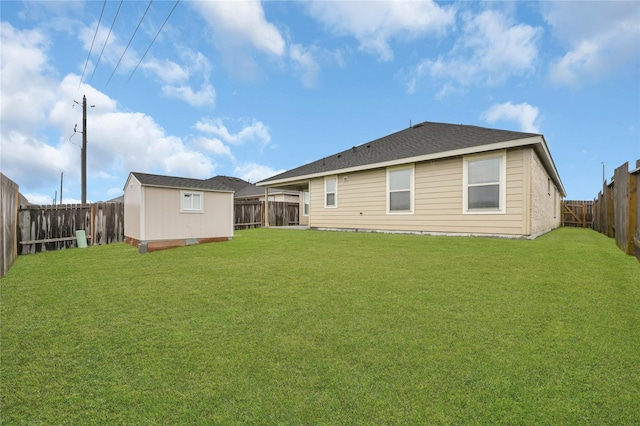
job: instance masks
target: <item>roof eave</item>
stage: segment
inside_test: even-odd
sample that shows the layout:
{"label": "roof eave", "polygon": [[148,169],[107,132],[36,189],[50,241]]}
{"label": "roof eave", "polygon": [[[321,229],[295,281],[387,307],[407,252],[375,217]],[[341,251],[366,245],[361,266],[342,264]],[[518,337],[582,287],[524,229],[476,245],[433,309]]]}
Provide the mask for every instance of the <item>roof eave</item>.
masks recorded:
{"label": "roof eave", "polygon": [[235,193],[235,191],[229,190],[220,189],[206,188],[202,188],[187,186],[166,185],[154,184],[149,184],[141,183],[141,186],[171,189],[189,190],[193,191],[212,192],[231,193]]}
{"label": "roof eave", "polygon": [[[394,160],[368,164],[346,168],[330,170],[306,175],[295,176],[288,178],[269,181],[258,182],[256,186],[268,187],[294,183],[325,176],[332,175],[350,173],[378,168],[389,167],[409,163],[414,163],[479,153],[522,146],[534,145],[538,144],[543,146],[543,150],[549,158],[549,162],[553,164],[542,135],[537,135],[528,138],[499,142],[491,144],[460,149],[412,157],[407,157]],[[553,171],[564,194],[564,189],[555,170],[555,166],[552,167]]]}

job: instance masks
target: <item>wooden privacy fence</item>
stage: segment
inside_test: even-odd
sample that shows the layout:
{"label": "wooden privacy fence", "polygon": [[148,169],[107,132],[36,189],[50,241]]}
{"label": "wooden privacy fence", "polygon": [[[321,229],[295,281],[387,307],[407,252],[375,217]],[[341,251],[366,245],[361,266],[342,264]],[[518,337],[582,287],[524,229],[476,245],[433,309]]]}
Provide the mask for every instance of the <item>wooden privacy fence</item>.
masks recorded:
{"label": "wooden privacy fence", "polygon": [[19,196],[19,186],[0,172],[0,253],[0,278],[6,274],[15,261],[18,253],[16,228]]}
{"label": "wooden privacy fence", "polygon": [[[264,210],[264,202],[260,201],[252,201],[246,202],[236,201],[234,207],[235,223],[235,229],[243,229],[261,227],[265,225]],[[286,226],[299,224],[299,204],[291,202],[280,202],[270,201],[268,206],[269,216],[269,226]]]}
{"label": "wooden privacy fence", "polygon": [[565,200],[562,203],[562,214],[561,218],[562,222],[562,226],[576,227],[589,228],[593,228],[593,208],[594,202],[589,200],[587,201]]}
{"label": "wooden privacy fence", "polygon": [[20,254],[27,254],[43,251],[63,249],[76,246],[76,230],[85,230],[88,244],[95,245],[107,244],[124,241],[124,203],[96,203],[92,204],[50,205],[37,206],[31,205],[18,209],[18,221]]}
{"label": "wooden privacy fence", "polygon": [[615,169],[613,179],[608,185],[604,181],[602,190],[594,202],[593,210],[594,214],[593,229],[615,239],[618,247],[626,253],[635,256],[640,260],[640,216],[638,212],[640,208],[640,160],[636,160],[636,169],[630,171],[628,162]]}

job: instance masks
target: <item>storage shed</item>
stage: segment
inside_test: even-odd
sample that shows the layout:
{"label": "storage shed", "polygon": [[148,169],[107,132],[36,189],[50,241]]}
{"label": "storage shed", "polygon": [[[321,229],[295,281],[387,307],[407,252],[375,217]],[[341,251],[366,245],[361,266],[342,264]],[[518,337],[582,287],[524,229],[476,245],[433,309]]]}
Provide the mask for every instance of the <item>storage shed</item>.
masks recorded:
{"label": "storage shed", "polygon": [[234,234],[234,190],[217,181],[196,179],[131,172],[124,187],[124,235],[127,242],[139,248],[140,253],[187,245],[218,241],[226,241],[232,239]]}

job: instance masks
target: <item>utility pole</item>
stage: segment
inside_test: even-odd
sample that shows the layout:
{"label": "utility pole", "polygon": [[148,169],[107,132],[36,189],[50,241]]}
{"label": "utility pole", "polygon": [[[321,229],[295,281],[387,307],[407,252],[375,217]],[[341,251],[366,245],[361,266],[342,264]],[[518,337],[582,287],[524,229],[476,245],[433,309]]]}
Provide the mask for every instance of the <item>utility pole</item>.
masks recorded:
{"label": "utility pole", "polygon": [[62,205],[62,201],[63,185],[63,172],[61,172],[60,187],[60,205]]}
{"label": "utility pole", "polygon": [[82,167],[81,171],[82,175],[82,204],[86,204],[86,180],[87,172],[86,167],[87,133],[86,119],[87,117],[87,108],[86,95],[83,95],[83,100],[82,104],[83,110],[83,129],[82,136],[83,134],[82,145],[82,150],[81,157]]}

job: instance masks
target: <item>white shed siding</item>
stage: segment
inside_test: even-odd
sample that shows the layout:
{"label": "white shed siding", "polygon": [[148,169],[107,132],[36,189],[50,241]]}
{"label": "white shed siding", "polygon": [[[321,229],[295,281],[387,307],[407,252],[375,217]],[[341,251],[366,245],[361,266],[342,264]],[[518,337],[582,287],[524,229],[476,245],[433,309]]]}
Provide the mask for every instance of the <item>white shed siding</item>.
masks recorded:
{"label": "white shed siding", "polygon": [[148,241],[200,238],[233,237],[233,227],[228,225],[233,223],[233,206],[233,193],[209,192],[203,192],[203,213],[181,213],[181,194],[179,189],[152,187],[145,187],[145,219],[144,239]]}
{"label": "white shed siding", "polygon": [[124,192],[124,233],[125,237],[133,238],[137,240],[141,240],[141,201],[142,187],[138,181],[131,175]]}

